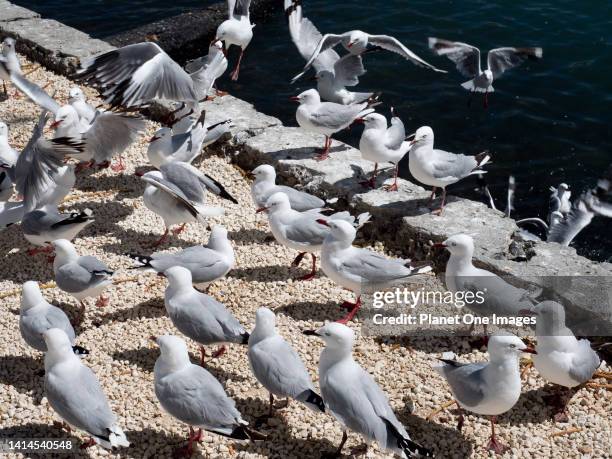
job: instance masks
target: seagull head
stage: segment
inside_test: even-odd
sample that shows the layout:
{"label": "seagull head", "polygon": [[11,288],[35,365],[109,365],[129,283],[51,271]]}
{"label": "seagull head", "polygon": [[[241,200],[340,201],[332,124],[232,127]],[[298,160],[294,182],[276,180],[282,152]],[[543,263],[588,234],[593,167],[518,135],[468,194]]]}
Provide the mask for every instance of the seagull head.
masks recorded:
{"label": "seagull head", "polygon": [[351,245],[356,236],[356,229],[352,224],[344,220],[324,219],[318,219],[317,222],[325,226],[329,227],[330,231],[328,238],[334,241],[344,243],[341,245]]}
{"label": "seagull head", "polygon": [[271,195],[266,202],[265,206],[257,210],[257,212],[268,211],[266,212],[273,213],[279,211],[291,210],[291,205],[288,196],[282,192],[278,192]]}
{"label": "seagull head", "polygon": [[153,143],[161,139],[167,139],[172,137],[172,130],[167,127],[163,127],[156,131],[153,137],[149,139],[149,143]]}
{"label": "seagull head", "polygon": [[528,310],[520,310],[521,315],[532,316],[536,317],[536,331],[539,336],[543,335],[550,336],[558,335],[561,330],[565,329],[565,310],[562,305],[554,301],[542,301]]}
{"label": "seagull head", "polygon": [[38,284],[36,281],[28,281],[23,284],[22,290],[21,303],[21,311],[26,311],[31,308],[44,301],[43,297]]}
{"label": "seagull head", "polygon": [[85,100],[85,97],[83,91],[77,86],[70,88],[69,95],[69,100],[70,102],[80,100]]}
{"label": "seagull head", "polygon": [[422,126],[415,132],[413,140],[410,143],[410,145],[422,145],[433,144],[434,138],[434,134],[432,128],[428,126]]}
{"label": "seagull head", "polygon": [[174,335],[164,335],[157,337],[150,337],[160,347],[160,356],[155,366],[157,374],[160,369],[163,374],[178,370],[190,364],[188,349],[184,340]]}
{"label": "seagull head", "polygon": [[301,104],[316,104],[320,103],[320,96],[317,90],[313,88],[305,91],[297,96],[292,97],[289,99],[298,102]]}
{"label": "seagull head", "polygon": [[358,49],[365,49],[368,44],[368,35],[363,32],[358,30],[354,30],[349,33],[348,38],[348,42],[345,47],[349,50],[354,47],[358,47]]}
{"label": "seagull head", "polygon": [[260,336],[270,336],[275,334],[276,317],[273,311],[266,307],[260,307],[256,312],[256,319],[255,332]]}
{"label": "seagull head", "polygon": [[3,42],[3,51],[14,51],[15,49],[16,40],[14,38],[10,37],[6,37]]}
{"label": "seagull head", "polygon": [[68,260],[77,258],[78,255],[74,246],[71,242],[66,239],[58,239],[51,242],[55,252],[58,263],[62,264],[62,260],[68,259]]}
{"label": "seagull head", "polygon": [[254,178],[256,182],[269,182],[275,184],[276,174],[274,167],[270,165],[266,164],[262,164],[254,169],[250,174]]}
{"label": "seagull head", "polygon": [[181,266],[174,266],[164,271],[164,275],[168,280],[170,287],[182,288],[191,287],[192,283],[192,276],[191,272],[187,269]]}
{"label": "seagull head", "polygon": [[365,126],[366,129],[387,129],[387,122],[386,118],[382,115],[378,113],[370,113],[364,117],[355,119],[356,122],[362,122]]}
{"label": "seagull head", "polygon": [[65,126],[71,126],[78,123],[79,118],[78,114],[74,108],[70,105],[64,105],[58,109],[55,115],[55,120],[50,126],[51,129],[57,129],[60,125]]}
{"label": "seagull head", "polygon": [[322,70],[312,77],[312,79],[316,80],[323,84],[327,83],[332,84],[334,81],[334,75],[331,71],[327,70]]}
{"label": "seagull head", "polygon": [[337,322],[330,322],[316,330],[306,330],[302,333],[308,336],[316,336],[321,338],[325,343],[327,348],[334,350],[336,349],[350,352],[354,343],[354,332],[349,327]]}
{"label": "seagull head", "polygon": [[536,354],[537,352],[531,347],[526,344],[516,336],[505,332],[497,332],[489,338],[487,348],[491,361],[498,361],[510,358],[518,359],[522,353]]}
{"label": "seagull head", "polygon": [[58,328],[51,328],[42,333],[43,338],[46,344],[48,351],[44,359],[50,358],[54,360],[62,356],[74,356],[70,339],[64,331]]}
{"label": "seagull head", "polygon": [[472,237],[464,234],[457,234],[459,235],[454,235],[449,238],[442,243],[434,244],[434,247],[438,247],[445,248],[453,255],[460,256],[469,256],[471,259],[474,249],[474,243]]}

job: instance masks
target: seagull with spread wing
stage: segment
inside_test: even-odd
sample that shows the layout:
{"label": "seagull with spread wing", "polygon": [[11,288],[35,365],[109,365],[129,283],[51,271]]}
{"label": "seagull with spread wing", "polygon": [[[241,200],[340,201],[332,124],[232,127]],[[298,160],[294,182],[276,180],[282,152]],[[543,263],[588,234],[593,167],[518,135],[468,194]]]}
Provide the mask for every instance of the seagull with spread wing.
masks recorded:
{"label": "seagull with spread wing", "polygon": [[525,48],[507,47],[498,48],[490,50],[487,55],[487,69],[483,70],[481,66],[480,50],[472,45],[430,37],[429,46],[436,55],[448,57],[456,66],[459,72],[470,80],[462,84],[462,87],[471,92],[477,92],[484,93],[484,107],[488,107],[488,93],[494,92],[493,81],[497,79],[506,71],[519,65],[528,59],[542,58],[542,48],[536,47]]}

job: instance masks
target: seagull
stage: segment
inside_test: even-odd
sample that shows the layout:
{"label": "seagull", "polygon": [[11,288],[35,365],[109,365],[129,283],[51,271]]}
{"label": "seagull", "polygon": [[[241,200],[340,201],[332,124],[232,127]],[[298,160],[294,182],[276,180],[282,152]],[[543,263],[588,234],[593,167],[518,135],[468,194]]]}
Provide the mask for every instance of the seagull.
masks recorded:
{"label": "seagull", "polygon": [[[185,69],[190,75],[198,100],[202,100],[212,96],[214,87],[216,80],[224,74],[228,67],[228,61],[226,57],[223,42],[220,40],[214,40],[209,47],[209,51],[207,55],[187,63]],[[217,95],[224,94],[217,90]]]}
{"label": "seagull", "polygon": [[65,239],[56,239],[52,243],[55,253],[53,264],[54,277],[58,287],[71,295],[81,303],[81,318],[85,312],[84,299],[99,297],[95,306],[102,307],[107,306],[110,298],[103,296],[103,292],[112,284],[113,271],[104,263],[92,256],[79,256],[75,248],[71,242]]}
{"label": "seagull", "polygon": [[96,116],[97,112],[96,108],[95,108],[87,102],[86,98],[81,88],[77,86],[70,88],[68,102],[76,111],[81,119],[85,121],[86,123],[91,124]]}
{"label": "seagull", "polygon": [[349,309],[348,315],[337,322],[346,323],[354,318],[361,306],[361,294],[383,289],[399,283],[409,281],[411,277],[431,271],[431,266],[425,265],[418,267],[411,265],[410,260],[400,259],[390,259],[371,250],[354,247],[352,244],[356,236],[356,230],[352,225],[345,221],[331,219],[324,217],[318,219],[316,223],[329,228],[321,248],[321,267],[324,273],[333,281],[343,287],[354,292],[357,298],[355,304],[345,301],[341,306]]}
{"label": "seagull", "polygon": [[316,393],[310,376],[303,362],[296,351],[276,331],[276,315],[269,309],[261,306],[256,313],[256,325],[249,338],[248,345],[248,357],[253,374],[269,393],[269,414],[261,418],[272,418],[274,411],[274,396],[287,398],[287,405],[290,399],[294,399],[302,403],[315,412],[325,412],[325,406],[322,398]]}
{"label": "seagull", "polygon": [[[535,348],[538,354],[532,357],[534,367],[543,379],[565,389],[577,388],[591,379],[602,362],[597,354],[591,347],[591,343],[586,339],[577,339],[565,323],[565,311],[562,305],[553,301],[544,301],[527,310],[521,311],[526,315],[536,316],[536,330],[537,344]],[[564,402],[562,391],[557,393],[552,399],[552,403],[558,410],[554,418],[556,422],[567,422],[568,418],[566,409],[573,393],[570,389],[569,395]]]}
{"label": "seagull", "polygon": [[120,107],[129,108],[145,106],[156,100],[197,103],[198,99],[191,77],[154,42],[149,41],[125,46],[85,60],[76,74],[75,79],[99,89],[107,104],[114,108]]}
{"label": "seagull", "polygon": [[300,104],[296,113],[296,119],[301,128],[307,131],[325,135],[325,144],[323,149],[320,154],[316,156],[316,160],[324,160],[328,158],[332,140],[330,136],[348,127],[358,118],[362,118],[369,114],[374,112],[373,105],[377,105],[378,102],[372,103],[369,101],[357,104],[345,105],[329,102],[321,102],[320,95],[316,89],[310,89],[296,96],[290,98]]}
{"label": "seagull", "polygon": [[227,236],[227,231],[222,225],[214,225],[207,245],[198,245],[175,252],[170,253],[158,252],[149,256],[130,254],[131,258],[135,259],[139,265],[131,269],[146,269],[161,273],[173,266],[181,266],[191,271],[193,285],[199,289],[205,289],[213,282],[224,277],[234,267],[235,261],[234,250]]}
{"label": "seagull", "polygon": [[[350,91],[345,88],[355,86],[359,83],[359,77],[366,73],[360,55],[347,54],[341,58],[334,50],[330,48],[320,53],[312,64],[316,71],[317,88],[323,100],[347,105],[348,104],[365,102],[369,99],[375,97],[374,93],[363,93]],[[284,0],[284,7],[288,21],[291,37],[301,56],[307,61],[313,53],[322,36],[312,22],[303,16],[301,0]]]}
{"label": "seagull", "polygon": [[485,173],[480,169],[492,159],[487,150],[474,156],[468,156],[447,152],[443,150],[434,149],[434,132],[429,126],[423,126],[418,129],[414,135],[414,139],[410,142],[409,159],[409,170],[416,180],[426,185],[433,187],[430,203],[435,196],[435,189],[440,186],[443,190],[441,204],[437,213],[441,214],[444,207],[446,195],[446,187],[457,182],[469,175]]}
{"label": "seagull", "polygon": [[205,350],[203,345],[221,344],[220,348],[212,356],[217,358],[224,353],[226,349],[224,344],[229,342],[246,345],[250,335],[225,306],[210,296],[195,290],[192,285],[192,276],[189,270],[180,266],[174,266],[163,272],[168,279],[168,286],[165,292],[165,308],[172,322],[179,331],[200,344],[201,358],[200,364],[204,365]]}
{"label": "seagull", "polygon": [[15,46],[16,42],[14,38],[10,37],[6,37],[2,43],[2,51],[0,57],[0,62],[4,62],[4,66],[0,65],[0,79],[2,80],[3,86],[4,94],[8,95],[6,87],[6,81],[11,81],[10,73],[14,73],[21,74],[22,72],[20,62],[15,50]]}
{"label": "seagull", "polygon": [[59,416],[70,426],[83,431],[90,436],[90,440],[81,447],[85,448],[98,444],[108,449],[122,446],[127,448],[130,444],[126,437],[109,405],[108,401],[98,380],[92,370],[83,364],[80,359],[74,354],[69,337],[61,330],[57,328],[51,328],[42,334],[48,350],[45,354],[45,375],[44,384],[46,397],[50,405]]}
{"label": "seagull", "polygon": [[393,184],[385,187],[387,191],[397,191],[398,187],[397,183],[399,163],[404,156],[410,150],[410,142],[406,141],[406,135],[404,125],[400,118],[394,115],[391,117],[391,124],[388,128],[386,119],[383,115],[376,113],[371,113],[358,120],[364,124],[365,128],[360,139],[359,149],[363,158],[376,164],[372,176],[368,181],[361,183],[371,188],[375,188],[379,162],[390,162],[395,165],[394,180]]}
{"label": "seagull", "polygon": [[[569,187],[566,183],[562,183],[557,187],[550,187],[551,193],[549,203],[549,209],[551,213],[559,212],[565,216],[570,212],[571,208],[571,204],[570,200],[571,196],[571,190],[570,192]],[[552,223],[552,216],[549,220],[549,224]]]}
{"label": "seagull", "polygon": [[[455,354],[447,353],[440,359],[442,364],[434,367],[448,382],[457,404],[463,409],[477,414],[489,416],[491,425],[491,436],[486,448],[501,454],[509,448],[501,444],[496,437],[494,428],[496,417],[510,410],[517,402],[521,394],[521,381],[519,369],[519,358],[522,353],[536,354],[535,350],[527,346],[516,336],[509,334],[493,334],[489,340],[488,345],[489,361],[469,364],[462,363],[452,360]],[[457,429],[461,430],[464,420],[461,413]]]}
{"label": "seagull", "polygon": [[108,167],[114,156],[119,155],[119,163],[111,168],[117,172],[125,169],[120,155],[132,144],[136,141],[138,137],[146,128],[146,123],[142,118],[109,112],[97,112],[91,124],[82,119],[73,105],[64,105],[55,112],[55,122],[51,124],[51,128],[55,130],[55,138],[67,137],[81,140],[85,145],[85,150],[74,158],[91,165],[96,165],[101,168]]}
{"label": "seagull", "polygon": [[[156,396],[164,410],[176,419],[189,425],[190,429],[187,446],[179,451],[182,455],[191,456],[193,452],[193,443],[202,441],[202,430],[239,440],[257,440],[267,438],[258,432],[252,430],[236,408],[235,403],[226,393],[219,381],[205,369],[190,362],[187,346],[184,340],[172,335],[165,335],[158,337],[150,337],[160,346],[160,355],[156,361],[154,369],[154,387]],[[198,427],[197,434],[193,428]]]}
{"label": "seagull", "polygon": [[147,155],[149,161],[154,167],[159,168],[166,162],[178,161],[191,164],[195,158],[201,154],[203,148],[213,143],[228,131],[231,120],[227,120],[208,126],[205,124],[206,112],[202,111],[197,121],[189,128],[187,132],[175,134],[173,130],[167,127],[160,128],[150,140]]}
{"label": "seagull", "polygon": [[53,249],[50,242],[59,239],[73,240],[77,234],[94,221],[92,210],[87,208],[80,212],[60,213],[58,210],[57,205],[47,204],[39,208],[30,210],[26,202],[24,215],[21,222],[21,226],[25,239],[31,243],[39,247],[28,250],[28,255],[34,255],[40,252],[51,252]]}
{"label": "seagull", "polygon": [[33,348],[42,352],[47,352],[47,347],[42,334],[53,327],[62,330],[68,338],[71,345],[74,345],[76,334],[66,314],[59,308],[48,303],[43,296],[40,290],[39,285],[36,281],[28,281],[23,284],[22,290],[19,320],[19,326],[21,335],[26,343]]}
{"label": "seagull", "polygon": [[219,207],[211,207],[206,205],[206,192],[210,191],[219,196],[232,202],[237,203],[236,199],[231,196],[220,183],[208,175],[201,172],[196,168],[188,164],[180,162],[167,162],[161,166],[159,171],[146,172],[141,178],[147,183],[143,198],[146,207],[163,218],[166,230],[156,245],[160,245],[167,237],[170,225],[181,224],[180,228],[174,231],[175,235],[181,233],[188,222],[197,221],[204,223],[206,217],[222,215],[225,209]]}
{"label": "seagull", "polygon": [[493,49],[488,52],[487,59],[488,68],[482,71],[480,49],[465,43],[455,42],[429,37],[429,46],[436,55],[448,57],[456,66],[459,72],[470,80],[462,84],[464,88],[472,93],[477,92],[484,93],[484,107],[488,107],[488,93],[494,92],[493,81],[497,79],[506,71],[519,65],[528,59],[538,59],[542,57],[542,48],[537,47],[525,48],[505,47]]}
{"label": "seagull", "polygon": [[[521,315],[520,310],[529,309],[535,304],[531,293],[526,290],[515,287],[494,273],[474,266],[472,260],[474,249],[474,241],[472,237],[462,234],[458,234],[450,237],[442,243],[435,243],[433,247],[446,248],[451,254],[446,266],[445,277],[445,285],[448,290],[455,293],[468,291],[483,294],[483,301],[466,302],[466,307],[476,314],[482,316],[490,316],[494,314],[498,316],[516,317]],[[485,323],[484,327],[486,336],[487,327]]]}
{"label": "seagull", "polygon": [[303,69],[302,73],[294,78],[294,80],[298,78],[311,67],[321,53],[334,47],[340,43],[346,51],[353,55],[360,55],[369,50],[369,46],[379,48],[399,54],[400,56],[418,66],[442,73],[447,73],[446,71],[438,69],[425,61],[410,50],[394,37],[386,35],[371,35],[365,32],[358,30],[354,30],[339,34],[325,34],[319,41]]}
{"label": "seagull", "polygon": [[301,212],[292,209],[288,196],[281,192],[277,192],[268,199],[265,206],[257,209],[257,213],[265,211],[268,215],[268,219],[271,231],[278,243],[289,248],[300,251],[291,266],[298,266],[306,253],[310,253],[312,258],[312,269],[310,273],[300,278],[300,280],[308,281],[314,278],[316,274],[316,254],[320,251],[324,240],[329,232],[327,228],[317,223],[317,220],[324,218],[332,220],[346,220],[349,226],[355,225],[359,228],[369,221],[371,216],[367,212],[359,215],[356,219],[347,212],[339,212],[327,217],[316,210]]}
{"label": "seagull", "polygon": [[280,192],[286,194],[290,202],[291,208],[299,212],[317,209],[318,210],[325,208],[326,202],[319,198],[308,193],[294,189],[288,186],[276,185],[276,172],[273,166],[266,164],[262,164],[254,169],[250,174],[254,179],[251,185],[251,194],[254,204],[258,207],[264,207],[268,199],[275,193]]}
{"label": "seagull", "polygon": [[239,58],[235,68],[231,74],[231,80],[238,81],[240,66],[245,50],[253,38],[253,28],[256,26],[250,22],[250,15],[249,11],[251,0],[228,0],[228,12],[229,18],[218,26],[215,40],[222,40],[224,44],[224,49],[227,50],[233,45],[239,46],[241,50]]}
{"label": "seagull", "polygon": [[367,445],[374,441],[384,450],[398,455],[403,458],[418,456],[425,457],[433,457],[431,452],[412,440],[405,428],[399,421],[390,405],[387,397],[371,375],[366,371],[353,359],[352,352],[355,338],[352,330],[344,325],[332,321],[317,330],[305,330],[304,334],[320,337],[325,343],[325,347],[321,353],[319,364],[319,383],[324,402],[330,413],[343,425],[343,435],[341,443],[333,456],[340,457],[344,445],[348,437],[347,430],[352,430],[363,437]]}

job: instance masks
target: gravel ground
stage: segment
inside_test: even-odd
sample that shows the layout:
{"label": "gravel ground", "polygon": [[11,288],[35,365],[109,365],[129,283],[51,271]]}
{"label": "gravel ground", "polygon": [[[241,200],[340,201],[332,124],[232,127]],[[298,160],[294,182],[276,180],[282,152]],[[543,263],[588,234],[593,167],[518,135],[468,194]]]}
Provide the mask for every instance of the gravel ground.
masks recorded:
{"label": "gravel ground", "polygon": [[[131,252],[150,253],[149,245],[164,231],[162,221],[144,207],[141,197],[144,187],[133,171],[146,164],[146,143],[144,139],[126,152],[127,170],[119,175],[108,170],[82,174],[66,208],[92,208],[97,218],[74,242],[80,254],[94,254],[116,270],[118,282],[109,290],[110,304],[102,309],[90,304],[84,322],[77,327],[77,343],[92,351],[83,362],[95,371],[133,446],[113,452],[94,446],[79,454],[92,457],[166,457],[186,439],[187,427],[162,411],[153,391],[153,366],[159,351],[147,340],[151,334],[177,333],[162,307],[165,281],[151,274],[128,271],[131,261],[124,254]],[[297,348],[316,382],[321,343],[302,335],[301,330],[320,326],[326,320],[338,319],[343,313],[337,304],[353,296],[320,275],[310,282],[295,282],[290,279],[307,271],[307,260],[299,271],[287,268],[296,254],[274,243],[264,215],[256,215],[244,176],[221,155],[213,152],[198,165],[224,183],[239,202],[238,206],[223,200],[227,215],[214,221],[227,226],[236,251],[236,267],[225,280],[215,282],[209,293],[224,303],[249,330],[253,328],[255,311],[262,304],[277,310],[279,332]],[[426,421],[427,414],[452,397],[444,381],[430,368],[442,351],[455,350],[465,362],[485,359],[482,351],[471,352],[466,339],[457,338],[377,339],[360,336],[359,322],[350,325],[358,334],[354,356],[376,379],[390,399],[393,408],[415,440],[434,450],[438,457],[489,457],[484,447],[490,430],[486,418],[468,415],[462,434],[456,430],[456,413],[447,410]],[[0,437],[44,437],[85,439],[79,431],[67,434],[52,425],[58,419],[44,398],[43,379],[36,374],[43,368],[42,355],[26,346],[18,331],[19,294],[10,294],[31,278],[45,284],[52,280],[52,268],[43,255],[30,258],[18,225],[0,234],[0,293],[0,336]],[[499,418],[499,437],[512,448],[504,457],[610,457],[612,448],[610,412],[612,393],[603,389],[581,389],[569,404],[570,422],[556,425],[550,421],[552,412],[541,399],[549,391],[533,369],[524,378],[523,395],[514,409]],[[341,439],[341,427],[330,415],[314,414],[295,402],[261,428],[270,438],[265,442],[241,443],[208,433],[194,456],[217,457],[318,457],[320,452],[334,449]],[[268,395],[251,374],[244,348],[233,344],[221,358],[208,360],[207,367],[222,383],[248,421],[267,411]],[[22,97],[0,102],[0,119],[10,125],[10,142],[16,149],[25,146],[38,113],[36,107]],[[208,238],[207,230],[192,223],[182,235],[171,237],[168,249],[199,244]],[[42,85],[51,83],[58,99],[65,100],[71,85],[67,80],[39,69],[28,77]],[[44,291],[45,298],[64,309],[73,320],[79,308],[75,300],[53,287]],[[344,453],[361,444],[361,438],[351,433]],[[368,450],[367,457],[386,457],[375,445]],[[194,362],[199,354],[194,343],[188,341]],[[571,427],[579,431],[569,434],[553,435]],[[432,275],[427,282],[434,286],[438,283]],[[156,127],[151,123],[148,136]]]}

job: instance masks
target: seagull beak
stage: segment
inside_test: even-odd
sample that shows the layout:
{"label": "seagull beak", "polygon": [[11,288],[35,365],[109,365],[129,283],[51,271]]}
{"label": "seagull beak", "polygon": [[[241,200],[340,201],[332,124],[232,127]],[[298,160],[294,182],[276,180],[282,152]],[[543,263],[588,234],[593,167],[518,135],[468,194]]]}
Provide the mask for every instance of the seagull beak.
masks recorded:
{"label": "seagull beak", "polygon": [[320,224],[328,227],[330,226],[326,220],[322,219],[317,219],[316,222]]}
{"label": "seagull beak", "polygon": [[360,124],[364,124],[365,122],[364,118],[360,117],[354,120],[354,123]]}
{"label": "seagull beak", "polygon": [[152,136],[154,137],[150,138],[149,143],[152,143],[159,139],[161,137],[156,136]]}
{"label": "seagull beak", "polygon": [[537,316],[537,314],[536,312],[529,309],[522,309],[520,310],[519,311],[519,315],[522,316],[532,317]]}
{"label": "seagull beak", "polygon": [[246,175],[247,178],[251,179],[255,179],[255,176],[252,172],[248,171],[247,171],[245,175]]}
{"label": "seagull beak", "polygon": [[355,43],[354,40],[353,42],[349,42],[347,46],[347,48],[351,48]]}
{"label": "seagull beak", "polygon": [[269,209],[266,207],[261,207],[256,210],[256,213],[266,212]]}
{"label": "seagull beak", "polygon": [[532,347],[528,347],[524,349],[522,349],[522,352],[532,354],[537,354],[537,351]]}
{"label": "seagull beak", "polygon": [[302,333],[307,336],[319,336],[319,335],[316,330],[304,330]]}
{"label": "seagull beak", "polygon": [[157,275],[159,277],[163,277],[165,278],[166,276],[164,272],[158,272]]}
{"label": "seagull beak", "polygon": [[434,243],[432,246],[432,247],[437,248],[447,248],[447,245],[443,243]]}
{"label": "seagull beak", "polygon": [[61,124],[62,120],[57,120],[51,124],[50,127],[51,129],[55,129]]}
{"label": "seagull beak", "polygon": [[157,337],[154,335],[152,335],[148,338],[152,341],[156,343],[157,343]]}
{"label": "seagull beak", "polygon": [[288,99],[292,101],[299,102],[300,100],[301,99],[297,96],[292,96]]}

